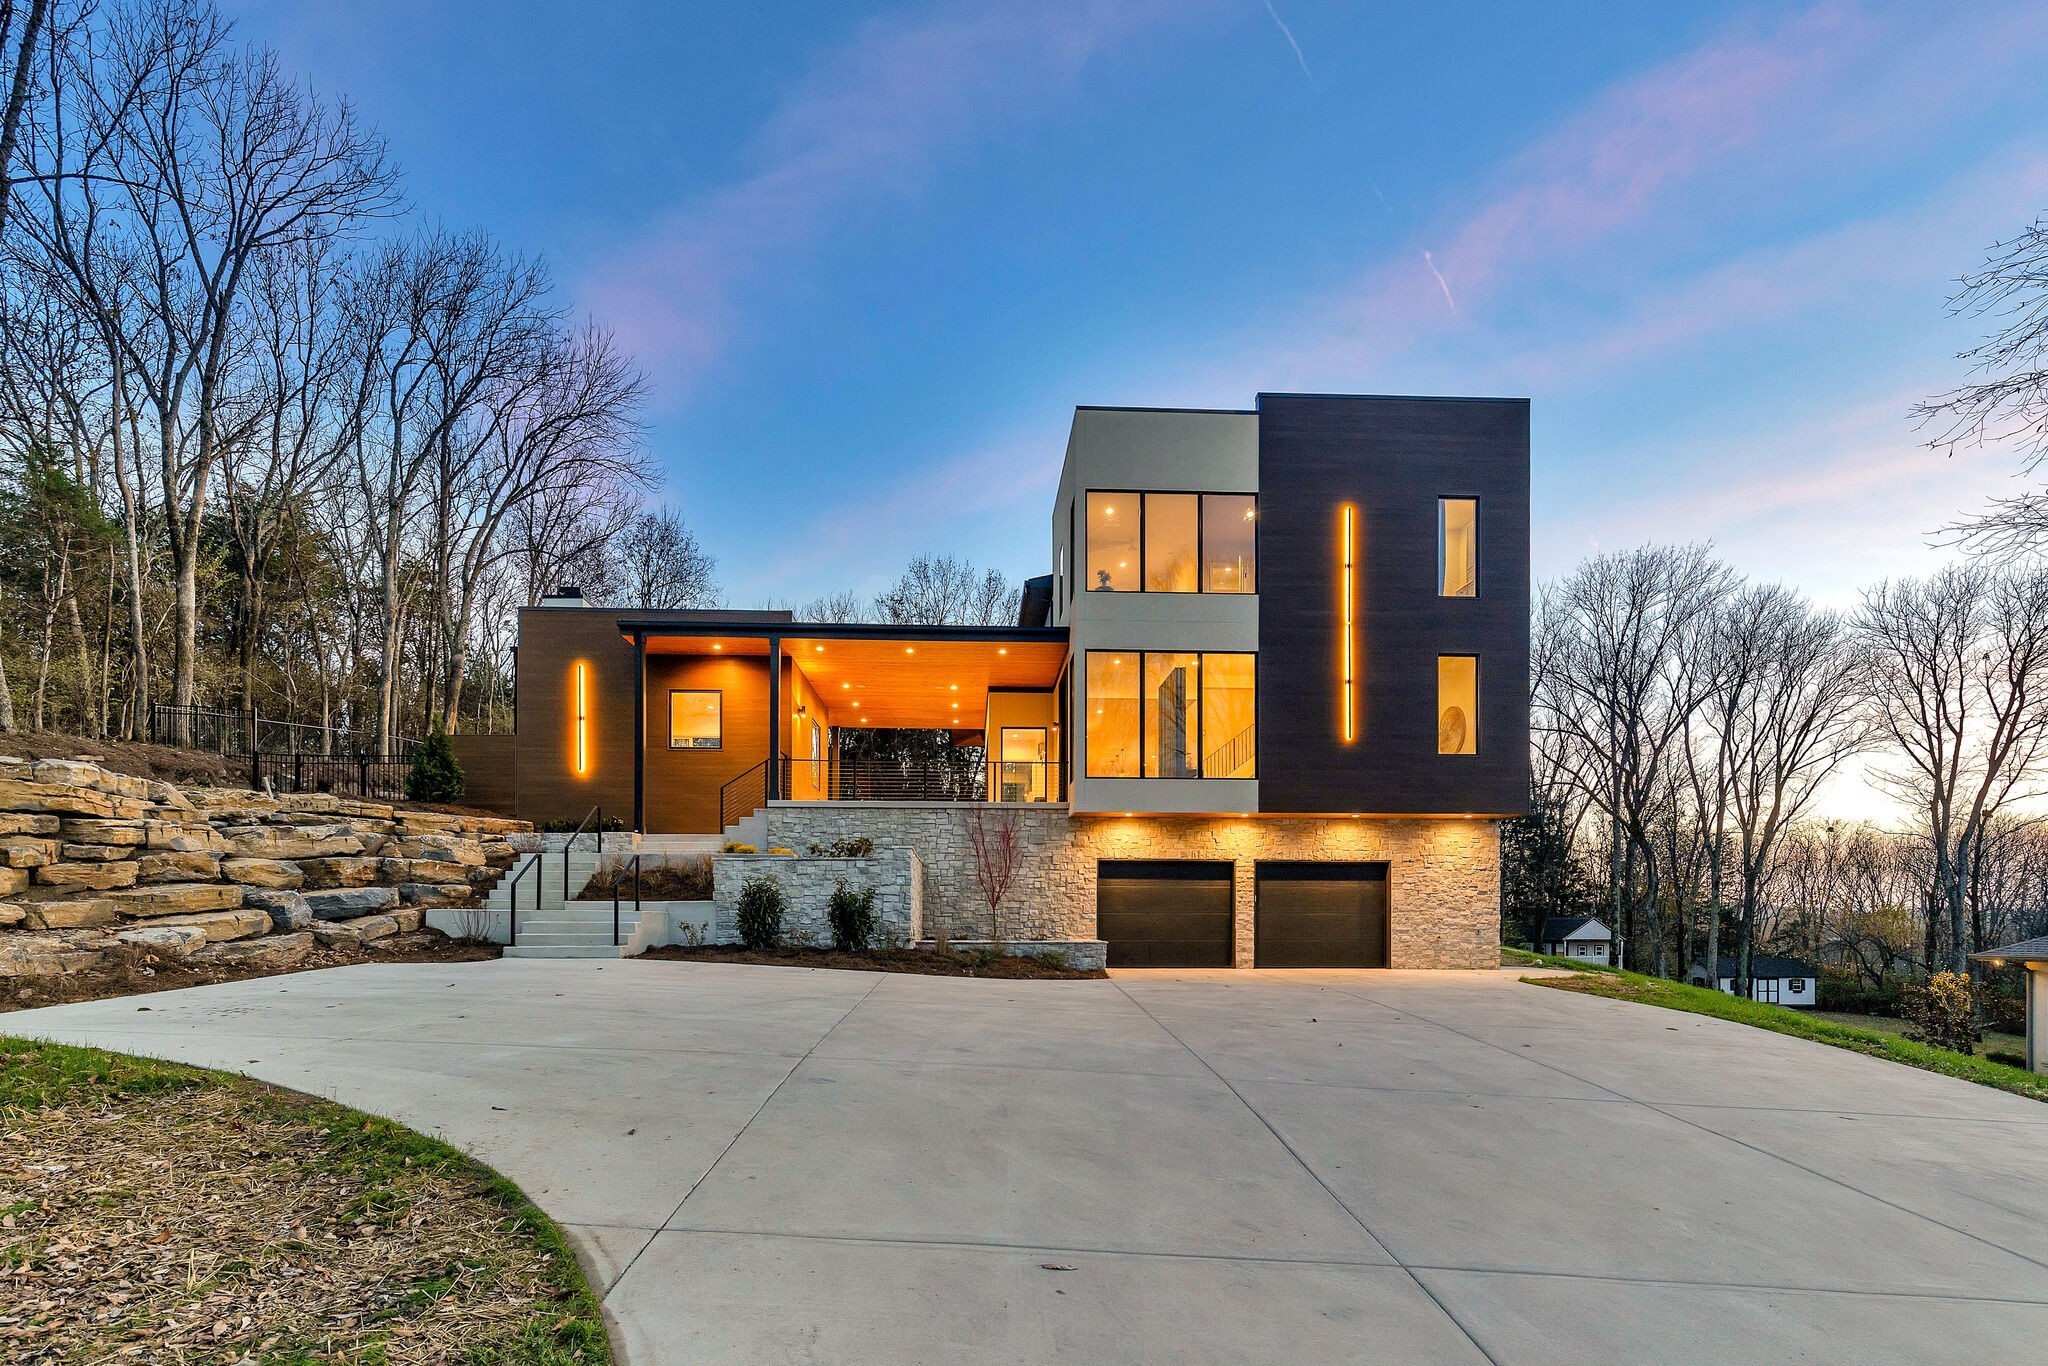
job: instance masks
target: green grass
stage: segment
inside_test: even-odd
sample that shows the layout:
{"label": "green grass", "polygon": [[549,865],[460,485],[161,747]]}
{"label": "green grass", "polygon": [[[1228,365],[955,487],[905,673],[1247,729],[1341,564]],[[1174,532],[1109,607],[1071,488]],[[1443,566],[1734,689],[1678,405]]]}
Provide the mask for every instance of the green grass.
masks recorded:
{"label": "green grass", "polygon": [[1886,1029],[1844,1023],[1810,1013],[1742,998],[1720,991],[1572,960],[1503,948],[1503,958],[1515,964],[1571,970],[1572,976],[1523,978],[1529,984],[1714,1017],[1877,1057],[2048,1102],[2048,1076],[1970,1055],[1916,1043]]}
{"label": "green grass", "polygon": [[[407,1177],[433,1172],[460,1178],[499,1209],[502,1232],[547,1256],[546,1273],[555,1296],[523,1324],[513,1344],[476,1348],[464,1355],[465,1366],[590,1366],[612,1360],[600,1307],[559,1227],[506,1178],[455,1148],[386,1119],[226,1073],[99,1050],[0,1036],[0,1122],[29,1122],[38,1111],[64,1106],[86,1106],[201,1089],[232,1088],[243,1106],[298,1122],[314,1132],[294,1155],[303,1170],[348,1170],[362,1183],[363,1194],[348,1213],[374,1223],[403,1220],[409,1205]],[[328,1359],[287,1344],[263,1359],[280,1363]],[[446,1290],[437,1280],[422,1284],[422,1307]],[[380,1360],[381,1348],[372,1343],[350,1362]]]}

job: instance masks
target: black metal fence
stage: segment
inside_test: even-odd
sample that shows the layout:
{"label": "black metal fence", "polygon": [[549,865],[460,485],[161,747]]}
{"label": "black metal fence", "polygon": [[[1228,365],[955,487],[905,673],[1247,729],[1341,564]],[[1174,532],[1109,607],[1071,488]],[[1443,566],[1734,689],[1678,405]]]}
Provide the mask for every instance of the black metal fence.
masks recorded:
{"label": "black metal fence", "polygon": [[233,757],[261,754],[380,760],[409,760],[419,741],[409,737],[392,737],[386,746],[377,737],[347,728],[281,721],[261,715],[260,711],[156,704],[150,708],[148,734],[153,743],[171,744]]}
{"label": "black metal fence", "polygon": [[248,754],[251,787],[260,791],[266,787],[280,794],[328,793],[372,800],[393,800],[403,798],[405,781],[411,766],[409,760],[363,758],[286,753],[257,753]]}

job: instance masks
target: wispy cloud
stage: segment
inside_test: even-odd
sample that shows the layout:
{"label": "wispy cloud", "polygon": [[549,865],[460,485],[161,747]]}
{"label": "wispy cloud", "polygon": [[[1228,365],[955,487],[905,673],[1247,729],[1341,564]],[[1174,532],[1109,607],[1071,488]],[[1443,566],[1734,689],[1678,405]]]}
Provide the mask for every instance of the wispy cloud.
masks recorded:
{"label": "wispy cloud", "polygon": [[1433,254],[1428,250],[1424,250],[1422,254],[1427,266],[1438,285],[1446,302],[1455,314],[1457,305],[1447,281],[1436,265]]}
{"label": "wispy cloud", "polygon": [[1299,43],[1270,0],[1265,0],[1265,5],[1273,21],[1292,50],[1302,71],[1312,87],[1316,85],[1315,79]]}
{"label": "wispy cloud", "polygon": [[914,196],[950,158],[992,128],[1052,106],[1095,61],[1132,40],[1195,16],[1209,7],[1158,0],[1037,0],[1027,5],[965,0],[870,21],[843,47],[826,54],[791,88],[753,139],[750,173],[681,204],[591,270],[581,284],[582,303],[615,328],[643,365],[669,384],[682,384],[723,350],[737,321],[736,293],[746,282],[788,265],[837,221],[852,219],[880,204]]}

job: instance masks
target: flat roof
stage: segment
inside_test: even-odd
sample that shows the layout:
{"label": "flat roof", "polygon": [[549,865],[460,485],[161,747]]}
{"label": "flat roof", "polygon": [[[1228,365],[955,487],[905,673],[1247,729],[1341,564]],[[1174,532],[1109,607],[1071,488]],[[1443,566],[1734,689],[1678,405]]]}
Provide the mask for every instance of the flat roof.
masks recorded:
{"label": "flat roof", "polygon": [[1065,626],[1029,627],[987,625],[905,625],[882,623],[802,623],[788,618],[772,622],[713,616],[681,620],[670,617],[630,615],[618,617],[617,626],[623,636],[676,637],[712,636],[761,638],[930,641],[939,642],[971,642],[1066,643],[1070,633]]}

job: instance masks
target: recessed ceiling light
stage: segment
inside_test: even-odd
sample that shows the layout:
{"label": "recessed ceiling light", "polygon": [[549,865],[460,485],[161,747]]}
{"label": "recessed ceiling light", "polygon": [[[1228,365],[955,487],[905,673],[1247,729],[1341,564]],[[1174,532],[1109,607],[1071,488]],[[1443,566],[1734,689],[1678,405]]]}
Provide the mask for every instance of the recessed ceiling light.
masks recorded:
{"label": "recessed ceiling light", "polygon": [[950,690],[954,691],[958,691],[958,686],[958,684],[950,685]]}
{"label": "recessed ceiling light", "polygon": [[842,689],[849,689],[853,686],[849,683],[842,682]]}
{"label": "recessed ceiling light", "polygon": [[905,654],[914,654],[915,652],[914,647],[905,647]]}
{"label": "recessed ceiling light", "polygon": [[1007,647],[1001,647],[998,651],[999,655],[1007,655]]}
{"label": "recessed ceiling light", "polygon": [[714,651],[718,651],[722,650],[722,644],[714,643],[712,647]]}

